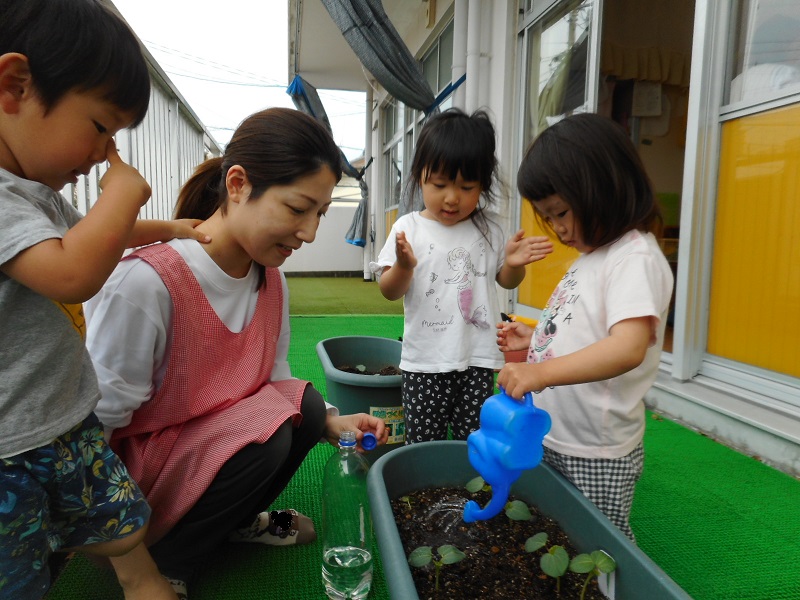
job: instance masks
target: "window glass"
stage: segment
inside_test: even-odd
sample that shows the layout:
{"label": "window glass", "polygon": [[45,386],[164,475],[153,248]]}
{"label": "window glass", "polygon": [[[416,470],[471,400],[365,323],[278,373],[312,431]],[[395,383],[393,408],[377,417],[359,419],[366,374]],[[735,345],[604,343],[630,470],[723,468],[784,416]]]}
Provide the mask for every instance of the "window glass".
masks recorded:
{"label": "window glass", "polygon": [[761,101],[800,92],[800,2],[796,0],[744,0],[735,4],[737,9],[733,15],[734,46],[731,55],[730,73],[731,77],[728,93],[729,103]]}
{"label": "window glass", "polygon": [[438,92],[438,76],[439,68],[438,53],[435,48],[434,51],[429,53],[422,61],[423,74],[432,91]]}
{"label": "window glass", "polygon": [[591,24],[593,0],[585,0],[571,4],[554,18],[532,27],[528,35],[528,60],[526,118],[526,126],[524,144],[526,148],[537,134],[549,125],[572,113],[582,111],[586,101],[587,57],[589,32]]}
{"label": "window glass", "polygon": [[394,136],[397,130],[397,110],[394,102],[390,102],[383,110],[384,134],[384,143],[388,143]]}
{"label": "window glass", "polygon": [[439,42],[439,57],[438,80],[438,88],[435,90],[437,93],[446,87],[451,82],[452,78],[453,46],[453,23],[451,22],[441,35]]}
{"label": "window glass", "polygon": [[390,147],[386,153],[386,192],[384,196],[384,205],[385,209],[393,208],[398,206],[400,198],[402,182],[403,162],[403,145],[402,140]]}
{"label": "window glass", "polygon": [[451,82],[452,76],[453,30],[453,23],[451,22],[445,29],[429,52],[422,58],[422,64],[423,74],[435,95],[442,90]]}

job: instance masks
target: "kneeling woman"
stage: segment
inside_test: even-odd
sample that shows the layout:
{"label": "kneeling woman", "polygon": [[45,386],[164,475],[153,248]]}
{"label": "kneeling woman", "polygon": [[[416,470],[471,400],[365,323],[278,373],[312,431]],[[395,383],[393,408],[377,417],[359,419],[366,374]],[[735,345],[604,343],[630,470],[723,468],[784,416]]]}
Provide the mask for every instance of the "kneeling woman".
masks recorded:
{"label": "kneeling woman", "polygon": [[343,416],[330,415],[322,396],[307,382],[292,378],[288,365],[289,321],[286,282],[278,267],[305,243],[312,243],[341,173],[340,152],[328,132],[312,118],[292,109],[271,108],[248,117],[236,130],[222,157],[204,162],[181,190],[175,217],[204,219],[198,229],[211,236],[207,244],[181,239],[142,248],[123,260],[100,293],[87,305],[88,343],[103,394],[96,410],[115,449],[145,493],[153,511],[148,536],[149,548],[161,571],[182,594],[199,565],[223,540],[252,541],[270,544],[307,543],[316,538],[311,520],[293,511],[262,513],[287,485],[309,451],[323,436],[335,444],[342,430],[355,430],[359,439],[369,430],[383,443],[387,439],[383,422],[366,414]]}

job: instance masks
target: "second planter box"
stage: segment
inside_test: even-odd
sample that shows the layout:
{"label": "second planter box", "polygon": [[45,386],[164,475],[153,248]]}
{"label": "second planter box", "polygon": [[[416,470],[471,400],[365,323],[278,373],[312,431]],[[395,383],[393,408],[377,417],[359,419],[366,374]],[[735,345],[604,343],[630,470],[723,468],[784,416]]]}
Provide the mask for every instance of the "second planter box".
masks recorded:
{"label": "second planter box", "polygon": [[[387,452],[405,445],[405,431],[401,395],[402,375],[373,375],[386,367],[399,367],[402,344],[399,340],[372,336],[341,336],[322,340],[317,344],[316,350],[324,371],[327,391],[327,401],[338,408],[341,414],[366,413],[383,419],[389,429],[389,440],[386,444],[365,455],[371,463]],[[353,373],[340,370],[342,366],[355,367],[364,366],[364,373]]]}

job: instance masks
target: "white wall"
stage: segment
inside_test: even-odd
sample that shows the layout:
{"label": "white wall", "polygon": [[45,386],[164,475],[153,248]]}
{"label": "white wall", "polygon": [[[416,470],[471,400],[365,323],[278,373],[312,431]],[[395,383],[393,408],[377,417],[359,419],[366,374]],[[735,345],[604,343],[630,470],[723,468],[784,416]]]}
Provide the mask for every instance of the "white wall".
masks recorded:
{"label": "white wall", "polygon": [[345,236],[352,222],[356,207],[355,203],[351,205],[335,203],[330,208],[320,224],[315,240],[312,244],[305,244],[284,263],[282,270],[286,274],[297,273],[320,272],[350,272],[363,273],[363,248],[345,242]]}

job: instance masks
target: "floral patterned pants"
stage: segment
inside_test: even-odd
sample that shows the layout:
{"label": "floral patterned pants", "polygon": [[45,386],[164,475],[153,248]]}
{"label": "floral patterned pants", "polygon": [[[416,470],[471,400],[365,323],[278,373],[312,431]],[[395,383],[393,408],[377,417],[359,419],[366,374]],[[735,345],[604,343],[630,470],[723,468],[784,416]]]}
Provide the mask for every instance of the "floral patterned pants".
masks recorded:
{"label": "floral patterned pants", "polygon": [[61,548],[74,548],[126,537],[145,525],[150,515],[150,509],[136,483],[130,478],[124,465],[105,442],[102,426],[92,413],[81,423],[49,444],[14,456],[0,459],[0,599],[18,600],[42,597],[50,585],[48,559],[51,553]]}
{"label": "floral patterned pants", "polygon": [[494,371],[488,368],[470,367],[466,370],[441,373],[418,373],[402,371],[402,398],[406,428],[406,444],[427,441],[447,439],[448,426],[452,428],[453,439],[466,440],[469,434],[480,427],[480,410],[484,401],[494,393]]}

